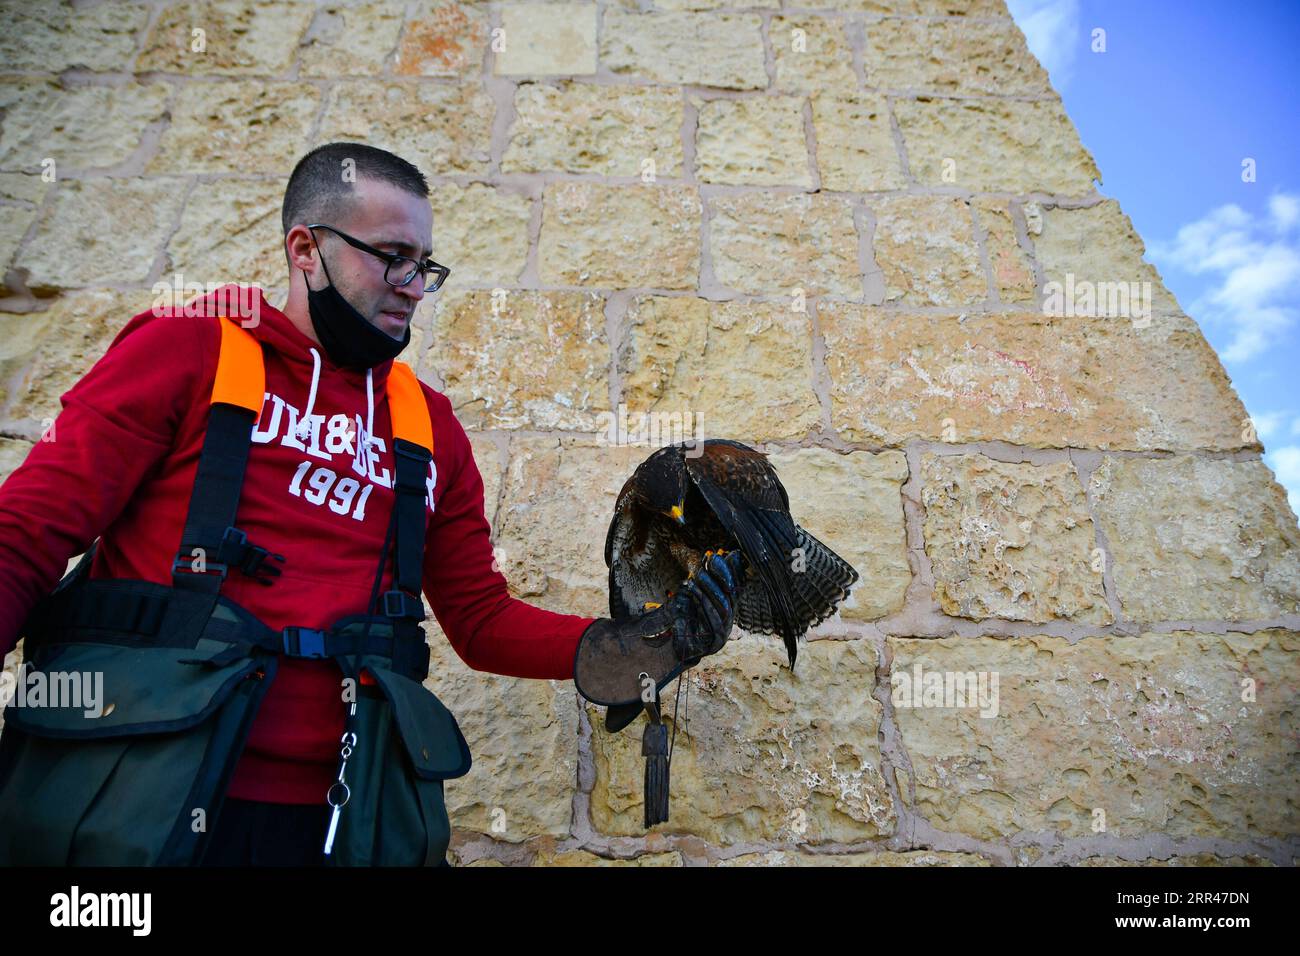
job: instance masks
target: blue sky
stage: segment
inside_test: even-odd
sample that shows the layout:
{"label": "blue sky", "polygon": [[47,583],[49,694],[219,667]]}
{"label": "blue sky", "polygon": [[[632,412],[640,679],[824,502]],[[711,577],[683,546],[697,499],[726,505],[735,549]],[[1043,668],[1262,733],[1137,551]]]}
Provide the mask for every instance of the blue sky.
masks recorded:
{"label": "blue sky", "polygon": [[[1147,244],[1147,256],[1218,354],[1265,445],[1265,460],[1288,492],[1292,510],[1300,514],[1300,173],[1300,2],[1291,0],[1007,0],[1012,13],[1052,81],[1102,173],[1101,193],[1118,200]],[[1243,182],[1243,160],[1253,159],[1255,182]],[[1104,30],[1104,52],[1093,52],[1097,29]]]}

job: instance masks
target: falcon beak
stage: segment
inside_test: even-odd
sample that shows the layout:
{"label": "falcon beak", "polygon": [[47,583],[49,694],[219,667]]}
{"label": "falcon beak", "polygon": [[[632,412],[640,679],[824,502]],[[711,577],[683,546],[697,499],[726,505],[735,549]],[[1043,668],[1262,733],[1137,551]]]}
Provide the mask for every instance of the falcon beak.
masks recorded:
{"label": "falcon beak", "polygon": [[682,507],[680,505],[676,505],[671,508],[670,515],[679,525],[685,525],[685,521]]}

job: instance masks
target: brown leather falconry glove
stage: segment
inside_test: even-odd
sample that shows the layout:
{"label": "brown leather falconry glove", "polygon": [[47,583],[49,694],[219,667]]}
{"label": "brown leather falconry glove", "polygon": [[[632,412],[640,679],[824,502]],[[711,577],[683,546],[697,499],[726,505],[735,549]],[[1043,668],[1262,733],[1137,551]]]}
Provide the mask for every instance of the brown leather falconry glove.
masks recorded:
{"label": "brown leather falconry glove", "polygon": [[705,656],[719,651],[726,643],[734,621],[736,598],[743,579],[743,556],[739,550],[710,555],[700,571],[684,583],[668,603],[647,613],[619,620],[601,618],[592,623],[583,634],[575,656],[574,679],[578,692],[590,702],[610,708],[605,726],[615,732],[632,721],[645,703],[655,701],[658,691]]}

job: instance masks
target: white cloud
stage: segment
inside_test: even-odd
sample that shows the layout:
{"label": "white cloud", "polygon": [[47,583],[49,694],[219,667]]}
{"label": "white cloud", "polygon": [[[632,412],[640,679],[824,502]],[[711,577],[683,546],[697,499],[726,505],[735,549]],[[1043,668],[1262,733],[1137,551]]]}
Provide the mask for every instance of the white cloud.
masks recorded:
{"label": "white cloud", "polygon": [[1196,275],[1207,274],[1215,279],[1214,285],[1188,309],[1200,321],[1221,322],[1233,330],[1234,337],[1220,355],[1225,362],[1243,362],[1267,351],[1282,340],[1299,315],[1294,303],[1300,288],[1300,239],[1295,234],[1300,218],[1300,196],[1279,192],[1269,198],[1267,217],[1256,217],[1234,204],[1222,205],[1197,221],[1181,227],[1173,241],[1152,243],[1148,251],[1152,260],[1163,269],[1172,268]]}
{"label": "white cloud", "polygon": [[1275,230],[1280,232],[1288,230],[1300,222],[1300,197],[1279,193],[1271,196],[1269,202],[1270,212],[1273,218]]}
{"label": "white cloud", "polygon": [[1068,81],[1072,73],[1080,42],[1079,13],[1079,0],[1008,0],[1009,11],[1025,35],[1029,49],[1048,72],[1055,88],[1060,91]]}
{"label": "white cloud", "polygon": [[[1261,439],[1266,442],[1278,431],[1288,413],[1284,412],[1271,412],[1269,413],[1256,414],[1251,416],[1256,432]],[[1292,423],[1292,428],[1300,427],[1300,419]]]}

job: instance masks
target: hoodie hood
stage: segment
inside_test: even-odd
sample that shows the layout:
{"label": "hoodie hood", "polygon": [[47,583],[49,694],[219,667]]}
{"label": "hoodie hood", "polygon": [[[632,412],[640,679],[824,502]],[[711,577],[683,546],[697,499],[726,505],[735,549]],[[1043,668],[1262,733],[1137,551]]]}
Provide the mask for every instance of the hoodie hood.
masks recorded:
{"label": "hoodie hood", "polygon": [[357,444],[358,460],[367,465],[375,452],[369,436],[373,435],[376,398],[385,394],[386,384],[394,359],[389,359],[365,371],[338,366],[331,361],[323,348],[297,328],[288,316],[267,301],[260,287],[231,284],[221,287],[203,297],[210,311],[202,314],[239,316],[242,323],[263,346],[273,348],[290,367],[297,371],[299,366],[306,384],[301,399],[303,412],[297,426],[297,437],[305,439],[310,430],[322,376],[357,392],[362,434]]}

